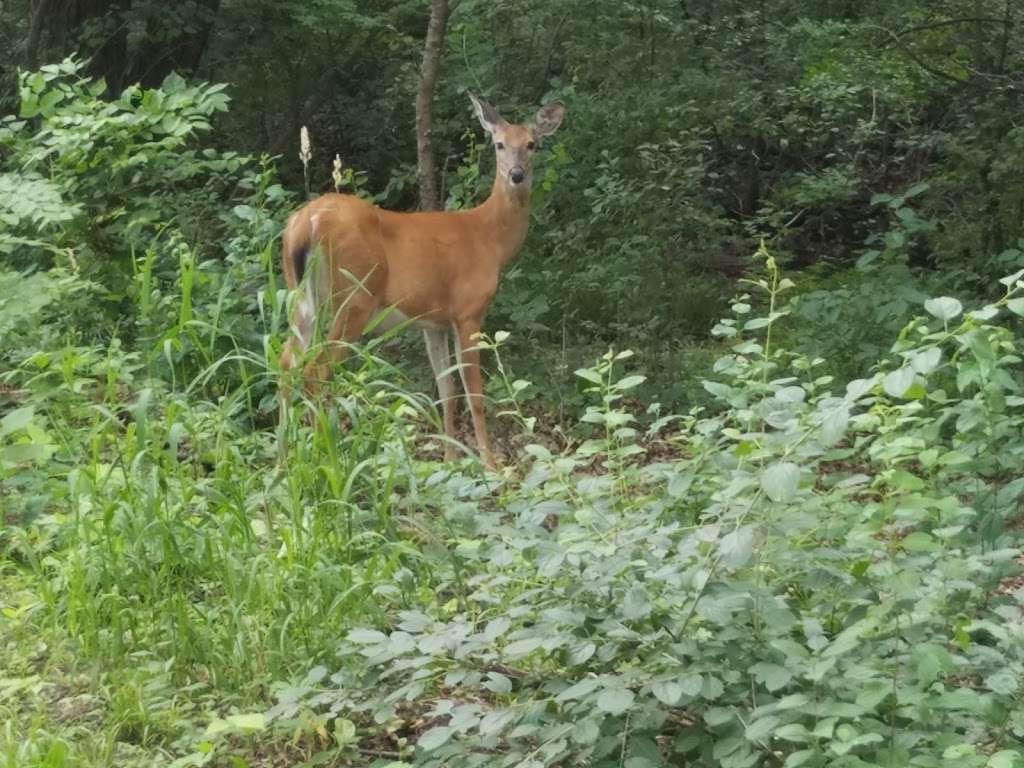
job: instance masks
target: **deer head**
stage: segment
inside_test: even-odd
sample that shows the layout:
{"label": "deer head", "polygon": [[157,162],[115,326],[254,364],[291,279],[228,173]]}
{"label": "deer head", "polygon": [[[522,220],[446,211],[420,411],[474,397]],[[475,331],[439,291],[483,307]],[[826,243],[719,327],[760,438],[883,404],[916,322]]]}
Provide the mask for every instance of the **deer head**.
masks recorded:
{"label": "deer head", "polygon": [[475,112],[481,124],[490,135],[495,148],[497,177],[511,189],[521,188],[529,190],[532,180],[532,169],[535,152],[540,139],[554,133],[561,123],[565,113],[565,106],[558,102],[552,102],[542,107],[531,122],[524,124],[510,124],[489,104],[469,93]]}

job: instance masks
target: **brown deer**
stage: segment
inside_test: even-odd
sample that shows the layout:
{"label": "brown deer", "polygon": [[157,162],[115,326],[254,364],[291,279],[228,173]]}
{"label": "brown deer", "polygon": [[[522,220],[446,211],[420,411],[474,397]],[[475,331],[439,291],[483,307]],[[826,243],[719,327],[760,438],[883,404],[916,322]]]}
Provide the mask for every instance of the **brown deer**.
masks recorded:
{"label": "brown deer", "polygon": [[[454,331],[456,354],[473,424],[477,446],[488,468],[495,468],[486,427],[478,349],[475,340],[496,289],[502,267],[519,253],[529,226],[533,160],[540,139],[553,133],[561,124],[566,108],[556,101],[541,108],[529,124],[510,124],[492,107],[470,93],[474,111],[495,145],[496,173],[490,197],[476,208],[454,211],[405,213],[386,211],[352,195],[327,194],[305,205],[291,217],[283,234],[283,272],[289,290],[302,288],[292,312],[292,332],[284,347],[279,364],[285,371],[300,366],[312,341],[318,314],[325,313],[325,345],[304,367],[305,388],[311,395],[330,375],[330,366],[344,358],[350,343],[358,339],[376,313],[388,309],[391,322],[409,320],[423,330],[430,362],[437,382],[446,435],[455,439],[454,385],[448,336]],[[456,454],[451,439],[445,446],[446,461]],[[286,386],[281,388],[283,399],[290,397]],[[317,247],[320,255],[309,258]]]}

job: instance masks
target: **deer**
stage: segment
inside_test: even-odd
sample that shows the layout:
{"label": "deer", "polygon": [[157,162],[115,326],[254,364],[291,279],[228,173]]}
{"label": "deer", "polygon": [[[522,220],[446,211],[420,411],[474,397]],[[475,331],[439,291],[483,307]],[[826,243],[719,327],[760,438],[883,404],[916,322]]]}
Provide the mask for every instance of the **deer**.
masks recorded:
{"label": "deer", "polygon": [[[422,330],[441,405],[445,435],[444,461],[456,458],[454,369],[459,371],[472,422],[476,447],[488,471],[497,470],[487,431],[478,342],[484,316],[496,292],[502,268],[518,255],[529,229],[533,164],[540,141],[556,131],[564,118],[565,106],[556,100],[541,107],[531,121],[522,124],[508,123],[495,108],[470,92],[473,111],[493,144],[497,166],[490,196],[478,206],[465,210],[402,212],[386,210],[353,195],[329,193],[310,202],[291,215],[282,235],[282,270],[288,290],[295,292],[290,331],[278,361],[284,375],[301,365],[306,393],[313,398],[373,319],[386,312],[381,328],[408,322]],[[321,348],[309,353],[319,316],[326,330]],[[281,386],[282,414],[290,397],[290,386]],[[450,339],[454,338],[457,365],[452,367]]]}

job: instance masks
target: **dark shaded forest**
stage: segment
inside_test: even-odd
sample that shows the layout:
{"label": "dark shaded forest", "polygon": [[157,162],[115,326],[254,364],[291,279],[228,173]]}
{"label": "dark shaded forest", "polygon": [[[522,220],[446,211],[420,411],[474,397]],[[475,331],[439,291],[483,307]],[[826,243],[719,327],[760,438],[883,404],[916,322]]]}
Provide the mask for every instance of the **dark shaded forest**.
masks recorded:
{"label": "dark shaded forest", "polygon": [[[0,330],[0,768],[131,766],[616,766],[1013,768],[1024,765],[1024,589],[1022,585],[1024,217],[1024,7],[1012,0],[660,1],[546,0],[9,0],[0,3]],[[537,147],[529,237],[504,272],[484,324],[485,393],[503,469],[483,471],[463,413],[459,461],[448,462],[429,363],[416,334],[368,335],[336,371],[323,403],[277,401],[291,302],[280,271],[280,235],[288,216],[313,196],[341,191],[396,211],[472,208],[486,198],[495,174],[494,151],[469,102],[473,92],[517,122],[555,101],[566,106],[563,124]]]}

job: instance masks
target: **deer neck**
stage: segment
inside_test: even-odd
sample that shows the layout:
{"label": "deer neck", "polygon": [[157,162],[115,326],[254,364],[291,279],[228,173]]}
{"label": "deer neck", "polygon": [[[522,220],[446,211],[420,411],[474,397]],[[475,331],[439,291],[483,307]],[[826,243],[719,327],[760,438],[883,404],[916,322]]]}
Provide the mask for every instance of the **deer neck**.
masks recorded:
{"label": "deer neck", "polygon": [[525,239],[528,230],[530,218],[530,185],[525,183],[513,188],[508,185],[498,175],[495,179],[490,196],[478,209],[486,217],[494,235],[499,266],[503,266],[517,255]]}

